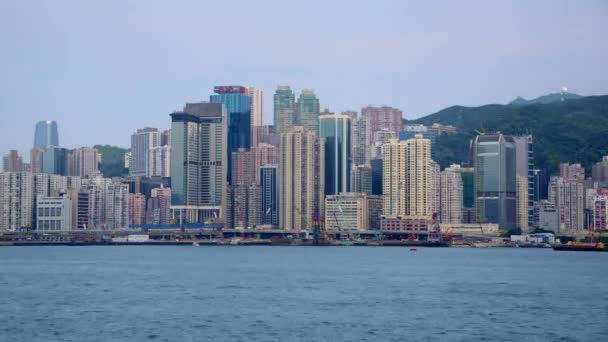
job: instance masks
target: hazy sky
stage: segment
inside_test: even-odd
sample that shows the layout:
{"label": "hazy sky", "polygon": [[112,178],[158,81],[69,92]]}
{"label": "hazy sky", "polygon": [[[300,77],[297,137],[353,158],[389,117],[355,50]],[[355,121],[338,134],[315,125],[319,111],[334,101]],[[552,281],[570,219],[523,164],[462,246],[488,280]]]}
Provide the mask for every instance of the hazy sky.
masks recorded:
{"label": "hazy sky", "polygon": [[169,112],[182,108],[185,102],[207,100],[213,85],[227,84],[260,86],[265,92],[265,123],[272,121],[272,94],[278,85],[290,85],[298,94],[302,88],[314,88],[323,107],[335,111],[360,108],[368,104],[394,106],[402,109],[406,118],[420,117],[451,105],[476,105],[507,102],[519,95],[529,98],[559,90],[563,86],[583,95],[608,94],[608,1],[389,1],[319,0],[297,1],[149,1],[56,1],[2,0],[0,4],[0,154],[4,154],[12,147],[26,154],[33,144],[35,121],[50,119],[58,121],[61,145],[69,148],[99,144],[129,145],[131,132],[144,126],[168,128],[170,124]]}

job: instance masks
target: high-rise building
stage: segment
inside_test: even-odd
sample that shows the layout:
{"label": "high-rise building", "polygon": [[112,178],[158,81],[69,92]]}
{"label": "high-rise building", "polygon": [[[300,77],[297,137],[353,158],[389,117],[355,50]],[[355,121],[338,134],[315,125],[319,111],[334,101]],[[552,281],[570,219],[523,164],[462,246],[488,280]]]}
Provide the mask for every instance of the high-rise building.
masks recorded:
{"label": "high-rise building", "polygon": [[228,184],[233,184],[232,179],[232,161],[231,157],[233,152],[237,152],[239,148],[244,148],[248,150],[251,148],[251,133],[252,129],[251,118],[251,97],[247,95],[248,89],[241,86],[218,86],[214,87],[215,94],[210,96],[210,103],[220,103],[224,105],[227,111],[227,147],[226,151],[227,165],[227,172],[226,177]]}
{"label": "high-rise building", "polygon": [[440,209],[440,217],[441,223],[462,223],[463,205],[463,185],[461,167],[457,164],[453,164],[441,172],[440,181],[440,198],[441,202]]}
{"label": "high-rise building", "polygon": [[130,216],[129,206],[130,202],[129,186],[127,184],[111,183],[105,188],[105,224],[108,229],[128,228]]}
{"label": "high-rise building", "polygon": [[262,165],[259,169],[260,177],[260,200],[261,204],[260,209],[260,223],[263,224],[278,226],[279,224],[279,201],[278,178],[278,165],[274,164]]}
{"label": "high-rise building", "polygon": [[351,187],[351,192],[361,192],[366,193],[371,196],[373,192],[373,185],[372,168],[364,165],[360,165],[353,167]]}
{"label": "high-rise building", "polygon": [[20,172],[25,171],[22,158],[19,154],[17,150],[10,150],[8,154],[3,157],[3,172]]}
{"label": "high-rise building", "polygon": [[580,180],[558,176],[551,176],[548,190],[549,196],[549,201],[556,204],[559,214],[559,231],[579,231],[584,229],[584,188],[583,184]]}
{"label": "high-rise building", "polygon": [[608,195],[597,195],[593,197],[593,231],[604,231],[608,230]]}
{"label": "high-rise building", "polygon": [[274,95],[274,130],[277,134],[281,134],[287,132],[294,126],[295,120],[295,96],[289,87],[290,86],[279,86]]}
{"label": "high-rise building", "polygon": [[101,162],[101,155],[95,148],[82,147],[74,150],[69,153],[69,158],[68,173],[70,176],[89,177],[94,177],[100,175],[99,166]]}
{"label": "high-rise building", "polygon": [[535,188],[535,173],[534,164],[533,141],[532,134],[525,136],[517,136],[513,137],[515,143],[516,155],[516,167],[517,177],[522,177],[517,179],[517,218],[518,226],[525,232],[532,223],[534,214]]}
{"label": "high-rise building", "polygon": [[559,168],[560,166],[560,176],[564,178],[569,179],[580,181],[585,181],[585,171],[583,167],[582,167],[580,163],[568,164],[570,163],[560,163]]}
{"label": "high-rise building", "polygon": [[430,160],[429,188],[430,196],[430,211],[431,215],[440,215],[441,207],[441,192],[440,188],[441,180],[441,170],[439,164],[432,160]]}
{"label": "high-rise building", "polygon": [[323,139],[318,138],[314,131],[306,131],[301,127],[297,126],[291,131],[281,135],[279,166],[280,174],[279,219],[281,228],[292,230],[310,229],[315,221],[319,220],[324,212],[325,182],[325,143]]}
{"label": "high-rise building", "polygon": [[264,165],[278,165],[278,159],[279,149],[277,143],[277,146],[266,143],[259,143],[255,150],[255,157],[256,183],[260,185],[260,175],[259,168]]}
{"label": "high-rise building", "polygon": [[59,146],[59,142],[57,124],[55,121],[40,121],[36,123],[34,143],[34,147],[39,147],[44,148],[52,146],[57,147]]}
{"label": "high-rise building", "polygon": [[435,142],[436,138],[436,132],[432,130],[429,130],[426,126],[422,125],[405,125],[402,131],[399,132],[399,140],[406,140],[414,138],[416,134],[421,134],[425,138],[430,140],[431,144],[431,158],[435,160],[436,154]]}
{"label": "high-rise building", "polygon": [[432,219],[431,174],[430,141],[417,134],[414,139],[403,141],[393,139],[383,146],[383,154],[384,158],[383,173],[384,215],[392,217],[402,216],[406,219],[430,221]]}
{"label": "high-rise building", "polygon": [[[257,208],[250,208],[250,200],[255,202],[256,198],[251,198],[250,191],[255,182],[255,160],[253,152],[247,150],[243,148],[239,148],[237,152],[232,152],[232,183],[229,187],[225,212],[227,228],[246,228],[250,226],[250,221],[249,217],[250,209],[253,211]],[[257,222],[254,217],[253,222]],[[254,206],[257,204],[252,202]]]}
{"label": "high-rise building", "polygon": [[372,137],[371,124],[368,117],[357,117],[355,112],[355,117],[352,121],[352,137],[351,152],[353,165],[363,165],[370,166],[371,156]]}
{"label": "high-rise building", "polygon": [[150,150],[156,147],[160,146],[161,134],[158,129],[154,128],[146,127],[142,129],[139,129],[131,135],[131,158],[129,168],[129,172],[130,176],[149,177],[150,161]]}
{"label": "high-rise building", "polygon": [[516,180],[516,226],[524,232],[528,232],[529,227],[528,216],[528,178],[525,176],[516,175]]}
{"label": "high-rise building", "polygon": [[171,172],[171,168],[170,164],[171,160],[171,146],[169,145],[160,146],[154,147],[149,150],[148,165],[148,173],[147,171],[149,177],[170,177]]}
{"label": "high-rise building", "polygon": [[204,103],[187,104],[184,111],[172,114],[171,142],[172,146],[171,163],[172,210],[177,223],[188,222],[204,222],[211,219],[219,218],[223,199],[223,194],[226,177],[227,144],[226,137],[227,128],[225,108],[219,103]]}
{"label": "high-rise building", "polygon": [[516,165],[514,140],[510,137],[498,133],[481,135],[476,137],[473,145],[475,193],[477,219],[478,223],[497,223],[502,231],[516,228]]}
{"label": "high-rise building", "polygon": [[263,93],[262,89],[254,87],[248,87],[248,94],[251,98],[251,147],[255,149],[260,141],[260,132],[259,128],[263,126]]}
{"label": "high-rise building", "polygon": [[146,224],[161,225],[165,225],[169,223],[171,191],[171,188],[163,187],[162,184],[160,188],[155,188],[151,190],[151,197],[147,200],[146,219]]}
{"label": "high-rise building", "polygon": [[43,153],[46,148],[40,147],[35,147],[30,150],[30,171],[33,173],[42,173],[43,171]]}
{"label": "high-rise building", "polygon": [[34,187],[34,177],[32,174],[20,172],[16,173],[5,172],[7,173],[0,173],[0,231],[14,231],[23,228],[34,228],[34,202],[35,198]]}
{"label": "high-rise building", "polygon": [[372,178],[372,195],[383,195],[383,160],[380,158],[376,158],[371,160]]}
{"label": "high-rise building", "polygon": [[130,212],[129,225],[140,226],[145,223],[146,211],[146,198],[144,194],[140,193],[134,193],[129,195],[129,214]]}
{"label": "high-rise building", "polygon": [[67,159],[68,153],[67,149],[58,147],[49,147],[42,152],[42,172],[48,174],[67,175]]}
{"label": "high-rise building", "polygon": [[348,192],[350,189],[350,184],[351,160],[350,156],[351,136],[351,120],[349,116],[343,115],[324,115],[320,117],[319,132],[319,136],[325,140],[325,194],[338,194],[342,192]]}
{"label": "high-rise building", "polygon": [[36,230],[45,232],[49,231],[72,230],[72,200],[70,196],[66,194],[62,194],[61,196],[37,196],[36,201]]}
{"label": "high-rise building", "polygon": [[608,156],[604,156],[601,161],[600,161],[596,163],[592,166],[592,180],[595,182],[599,182],[608,183]]}
{"label": "high-rise building", "polygon": [[231,156],[232,158],[232,170],[233,180],[232,184],[237,185],[249,185],[255,183],[255,156],[252,152],[247,150],[243,148],[239,148],[237,152],[233,152]]}
{"label": "high-rise building", "polygon": [[474,173],[474,169],[469,167],[461,167],[460,172],[463,188],[463,195],[462,202],[463,206],[462,215],[462,223],[466,223],[471,224],[477,222],[475,207],[475,190]]}
{"label": "high-rise building", "polygon": [[372,132],[379,131],[385,129],[394,133],[393,137],[397,137],[402,125],[402,111],[398,109],[386,106],[376,107],[369,105],[361,109],[361,116],[370,118]]}
{"label": "high-rise building", "polygon": [[313,90],[306,89],[302,91],[296,104],[295,121],[295,125],[303,127],[306,130],[317,132],[319,128],[319,118],[320,108],[319,101]]}
{"label": "high-rise building", "polygon": [[259,185],[254,183],[248,187],[248,212],[247,217],[248,223],[248,227],[255,228],[261,224],[261,189]]}
{"label": "high-rise building", "polygon": [[371,149],[371,159],[379,158],[383,158],[382,149],[383,145],[396,137],[395,133],[386,129],[381,130],[373,132],[373,139]]}

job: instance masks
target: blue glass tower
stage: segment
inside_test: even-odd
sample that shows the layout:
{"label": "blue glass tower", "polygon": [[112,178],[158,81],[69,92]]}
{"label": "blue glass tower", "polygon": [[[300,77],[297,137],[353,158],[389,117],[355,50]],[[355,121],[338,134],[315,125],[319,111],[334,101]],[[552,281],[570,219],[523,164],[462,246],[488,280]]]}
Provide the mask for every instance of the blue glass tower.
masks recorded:
{"label": "blue glass tower", "polygon": [[58,132],[57,123],[54,121],[39,121],[36,125],[35,130],[34,147],[40,147],[45,148],[51,146],[59,146]]}
{"label": "blue glass tower", "polygon": [[232,164],[231,157],[233,152],[237,152],[240,147],[249,150],[251,146],[251,97],[247,95],[247,88],[240,86],[217,86],[213,88],[216,94],[210,96],[210,103],[220,103],[225,105],[228,115],[227,154],[227,180],[228,184],[232,184]]}
{"label": "blue glass tower", "polygon": [[265,165],[260,167],[261,193],[261,223],[263,224],[278,225],[279,223],[278,186],[278,165]]}
{"label": "blue glass tower", "polygon": [[350,181],[351,159],[350,153],[351,139],[351,118],[346,115],[321,115],[319,118],[319,136],[325,139],[325,191],[326,195],[337,195],[341,192],[350,192]]}

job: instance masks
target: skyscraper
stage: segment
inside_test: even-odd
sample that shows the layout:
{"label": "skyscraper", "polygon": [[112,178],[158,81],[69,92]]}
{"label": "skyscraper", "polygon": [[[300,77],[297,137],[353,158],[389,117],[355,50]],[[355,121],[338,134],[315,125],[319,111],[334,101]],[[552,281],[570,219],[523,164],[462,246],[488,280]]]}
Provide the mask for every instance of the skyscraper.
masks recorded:
{"label": "skyscraper", "polygon": [[608,156],[604,156],[601,161],[600,161],[596,163],[592,166],[592,180],[595,182],[608,182]]}
{"label": "skyscraper", "polygon": [[149,150],[148,167],[148,177],[170,177],[171,145],[164,145],[152,148]]}
{"label": "skyscraper", "polygon": [[517,226],[526,232],[531,225],[534,219],[534,205],[535,185],[534,164],[533,141],[531,134],[526,136],[517,136],[513,137],[515,143],[516,155],[516,163],[517,177],[516,181],[517,187]]}
{"label": "skyscraper", "polygon": [[49,147],[42,152],[42,172],[48,174],[53,174],[67,176],[67,157],[68,153],[67,149],[58,147]]}
{"label": "skyscraper", "polygon": [[364,192],[368,194],[368,195],[372,195],[372,168],[364,165],[354,166],[353,169],[351,183],[351,192]]}
{"label": "skyscraper", "polygon": [[129,199],[130,197],[128,184],[114,183],[109,183],[105,189],[105,224],[108,229],[128,228],[130,215],[129,204]]}
{"label": "skyscraper", "polygon": [[23,161],[17,150],[10,150],[8,154],[3,157],[3,172],[19,172],[24,171],[23,166]]}
{"label": "skyscraper", "polygon": [[370,166],[371,155],[372,137],[371,124],[369,118],[361,116],[352,120],[352,137],[351,152],[353,165],[357,166],[362,165]]}
{"label": "skyscraper", "polygon": [[373,132],[373,137],[371,149],[371,159],[378,158],[383,158],[382,147],[384,144],[397,137],[394,132],[386,129],[384,129],[377,131]]}
{"label": "skyscraper", "polygon": [[285,133],[293,127],[295,122],[295,97],[289,86],[279,86],[274,95],[274,131],[278,134]]}
{"label": "skyscraper", "polygon": [[213,88],[216,94],[210,96],[210,103],[222,103],[226,108],[228,115],[227,119],[228,123],[227,130],[227,147],[226,151],[227,165],[227,173],[226,177],[228,184],[232,184],[232,163],[231,156],[233,152],[237,152],[239,148],[244,148],[248,150],[251,148],[251,114],[252,102],[251,97],[247,95],[248,89],[241,86],[217,86]]}
{"label": "skyscraper", "polygon": [[552,176],[550,179],[549,190],[548,188],[549,201],[557,206],[559,218],[559,231],[579,231],[584,229],[584,187],[582,181],[575,179],[558,176]]}
{"label": "skyscraper", "polygon": [[441,207],[441,170],[439,164],[434,161],[435,160],[430,160],[429,186],[430,198],[430,211],[431,215],[440,215]]}
{"label": "skyscraper", "polygon": [[317,132],[319,127],[319,114],[320,110],[319,101],[314,92],[314,91],[308,89],[304,89],[300,95],[296,105],[295,121],[294,125],[301,126],[306,130]]}
{"label": "skyscraper", "polygon": [[476,136],[473,146],[475,190],[475,204],[477,215],[478,223],[497,223],[502,231],[516,228],[516,152],[513,138],[499,133]]}
{"label": "skyscraper", "polygon": [[279,218],[281,228],[292,230],[310,229],[315,221],[319,219],[324,213],[325,181],[325,144],[323,139],[318,138],[315,132],[305,131],[303,127],[296,126],[290,131],[281,135],[279,164],[280,176]]}
{"label": "skyscraper", "polygon": [[267,164],[260,167],[259,169],[261,184],[260,182],[261,188],[260,200],[261,204],[260,210],[261,220],[260,218],[261,224],[266,224],[278,226],[279,224],[279,202],[278,179],[278,165]]}
{"label": "skyscraper", "polygon": [[251,147],[256,148],[259,142],[260,138],[260,132],[259,128],[263,126],[263,93],[262,89],[254,87],[248,87],[248,94],[251,98]]}
{"label": "skyscraper", "polygon": [[570,163],[560,163],[559,168],[560,166],[560,176],[564,178],[581,181],[585,181],[585,171],[583,167],[582,167],[580,163],[568,164]]}
{"label": "skyscraper", "polygon": [[342,192],[346,192],[350,191],[350,183],[351,161],[350,155],[351,137],[351,120],[349,116],[338,114],[336,115],[324,115],[320,117],[319,130],[319,136],[325,140],[325,191],[328,195],[332,194],[337,195]]}
{"label": "skyscraper", "polygon": [[[239,148],[237,152],[232,152],[232,184],[228,185],[228,192],[225,212],[226,222],[226,228],[246,228],[250,226],[250,221],[249,216],[250,210],[250,201],[255,202],[255,198],[252,198],[250,190],[254,190],[254,197],[258,194],[254,186],[255,180],[255,160],[253,152],[247,150],[243,148]],[[255,208],[251,208],[251,212],[255,211]],[[257,222],[255,219],[251,222]]]}
{"label": "skyscraper", "polygon": [[463,201],[463,187],[460,164],[453,164],[441,172],[440,189],[441,204],[440,217],[442,223],[462,223]]}
{"label": "skyscraper", "polygon": [[383,146],[383,154],[384,158],[383,173],[384,214],[389,217],[402,216],[407,219],[430,221],[432,217],[431,174],[430,141],[417,134],[414,139],[403,141],[392,139]]}
{"label": "skyscraper", "polygon": [[402,124],[402,111],[398,109],[386,106],[378,107],[374,107],[370,105],[361,109],[361,116],[370,118],[372,132],[379,131],[385,129],[394,133],[394,136],[397,137],[401,128]]}
{"label": "skyscraper", "polygon": [[43,148],[51,146],[59,146],[58,130],[56,121],[38,121],[35,130],[34,147],[41,147]]}
{"label": "skyscraper", "polygon": [[139,129],[131,135],[131,158],[129,168],[129,172],[130,176],[149,177],[150,165],[150,150],[159,146],[160,146],[161,136],[161,132],[155,128],[146,127],[142,129]]}
{"label": "skyscraper", "polygon": [[414,138],[416,134],[422,134],[424,138],[430,139],[431,144],[431,158],[435,159],[436,152],[435,146],[436,134],[434,130],[429,130],[426,126],[422,125],[405,125],[403,130],[399,132],[399,140],[406,140]]}
{"label": "skyscraper", "polygon": [[178,213],[177,222],[204,222],[209,219],[218,217],[223,201],[223,194],[226,177],[226,136],[227,128],[225,107],[218,103],[201,103],[187,104],[183,111],[171,114],[172,121],[171,138],[172,147],[171,162],[172,211]]}
{"label": "skyscraper", "polygon": [[69,175],[71,176],[88,177],[92,177],[100,175],[99,166],[101,162],[101,156],[97,150],[93,148],[83,147],[74,150],[70,152],[71,157],[70,160],[71,165],[68,165]]}

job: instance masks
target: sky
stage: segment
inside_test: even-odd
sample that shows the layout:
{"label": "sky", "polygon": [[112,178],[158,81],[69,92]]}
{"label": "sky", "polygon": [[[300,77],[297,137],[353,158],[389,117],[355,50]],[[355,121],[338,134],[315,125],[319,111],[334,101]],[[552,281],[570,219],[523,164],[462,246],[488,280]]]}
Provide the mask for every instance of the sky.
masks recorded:
{"label": "sky", "polygon": [[68,148],[106,144],[129,147],[131,133],[144,126],[170,128],[170,112],[183,108],[185,102],[208,100],[214,85],[241,85],[261,87],[264,91],[264,119],[266,124],[272,124],[272,95],[278,85],[290,85],[297,95],[303,89],[314,89],[322,106],[332,111],[359,110],[367,104],[399,107],[408,119],[427,115],[452,105],[476,106],[491,103],[506,103],[518,96],[530,98],[557,91],[566,85],[570,91],[585,95],[608,95],[608,0],[571,1],[553,0],[523,1],[414,1],[394,0],[220,1],[86,1],[2,0],[0,4],[0,155],[17,148],[27,159],[33,143],[35,123],[40,120],[57,120],[59,128],[60,144]]}

